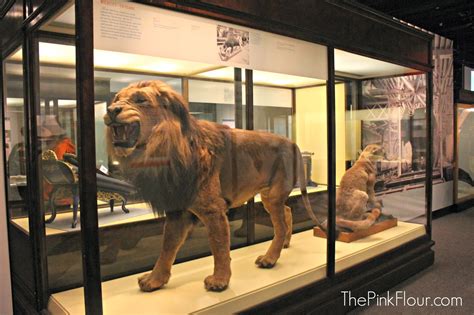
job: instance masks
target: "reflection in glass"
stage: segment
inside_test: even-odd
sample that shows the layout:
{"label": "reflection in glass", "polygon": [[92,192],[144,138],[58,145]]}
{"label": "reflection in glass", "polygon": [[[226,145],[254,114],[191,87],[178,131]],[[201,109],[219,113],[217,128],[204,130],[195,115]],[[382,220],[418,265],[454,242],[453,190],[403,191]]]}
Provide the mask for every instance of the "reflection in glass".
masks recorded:
{"label": "reflection in glass", "polygon": [[11,267],[12,274],[19,278],[26,287],[33,292],[35,288],[33,266],[33,253],[30,241],[29,227],[30,201],[28,190],[29,181],[28,174],[28,166],[26,141],[27,137],[25,126],[24,89],[23,54],[22,48],[18,50],[4,60],[3,66],[4,74],[2,81],[5,100],[4,107],[4,120],[3,125],[5,137],[4,141],[6,161],[7,209],[9,216],[9,239]]}
{"label": "reflection in glass", "polygon": [[27,214],[28,216],[27,201],[27,175],[26,170],[27,166],[25,142],[26,136],[24,132],[25,117],[24,112],[23,85],[22,50],[20,49],[9,57],[4,64],[5,74],[5,95],[6,105],[4,110],[5,146],[7,161],[8,193],[8,201],[10,213],[10,218],[25,218],[22,222],[28,227]]}
{"label": "reflection in glass", "polygon": [[336,244],[336,270],[340,271],[359,262],[359,258],[347,259],[343,256],[358,250],[357,242],[363,242],[369,246],[374,246],[374,250],[369,253],[370,257],[387,250],[382,248],[377,248],[377,242],[382,241],[398,246],[400,242],[406,242],[402,235],[412,239],[424,234],[425,212],[426,148],[426,74],[408,74],[358,80],[344,78],[345,93],[336,93],[336,181],[337,185],[336,198],[336,227],[339,233],[339,240]]}
{"label": "reflection in glass", "polygon": [[[267,85],[255,84],[253,88],[254,107],[253,112],[255,130],[270,132],[292,140],[297,144],[302,154],[306,184],[311,207],[320,221],[324,221],[327,215],[327,168],[326,107],[326,85],[317,80],[300,77],[260,71],[253,71],[257,82],[266,77]],[[299,232],[310,228],[314,225],[304,207],[300,190],[297,184],[293,190],[286,204],[291,210],[293,217],[293,232]],[[273,237],[270,218],[265,210],[259,195],[255,199],[255,237],[257,241],[269,239]]]}
{"label": "reflection in glass", "polygon": [[[355,120],[360,122],[361,143],[358,149],[362,150],[371,144],[377,144],[383,148],[383,157],[376,162],[377,172],[375,184],[375,193],[383,200],[384,212],[392,214],[402,220],[411,220],[424,215],[424,186],[426,163],[426,76],[422,74],[367,80],[362,82],[362,103],[354,114]],[[357,125],[356,121],[352,123],[353,127]]]}
{"label": "reflection in glass", "polygon": [[458,158],[457,181],[457,201],[460,202],[470,199],[474,197],[474,136],[474,107],[470,106],[458,106],[457,114],[458,148]]}

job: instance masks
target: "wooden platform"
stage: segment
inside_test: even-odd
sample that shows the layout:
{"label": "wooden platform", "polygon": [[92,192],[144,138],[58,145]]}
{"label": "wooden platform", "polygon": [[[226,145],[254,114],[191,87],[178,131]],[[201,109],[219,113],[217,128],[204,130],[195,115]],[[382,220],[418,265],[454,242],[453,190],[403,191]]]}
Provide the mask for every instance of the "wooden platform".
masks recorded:
{"label": "wooden platform", "polygon": [[[354,232],[340,232],[337,241],[349,243],[383,231],[393,227],[397,226],[398,222],[397,218],[392,218],[376,223],[367,229]],[[324,238],[326,238],[326,233],[318,227],[314,227],[314,236]]]}

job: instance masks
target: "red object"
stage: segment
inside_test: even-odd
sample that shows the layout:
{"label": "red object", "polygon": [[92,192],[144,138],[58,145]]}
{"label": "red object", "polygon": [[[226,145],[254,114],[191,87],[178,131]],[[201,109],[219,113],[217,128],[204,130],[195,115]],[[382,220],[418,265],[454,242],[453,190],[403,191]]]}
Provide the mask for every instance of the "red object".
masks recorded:
{"label": "red object", "polygon": [[[64,137],[57,141],[52,149],[56,154],[58,160],[63,160],[64,153],[69,153],[74,154],[76,153],[75,146],[70,138]],[[43,196],[45,201],[49,201],[49,195],[52,191],[53,187],[48,183],[44,182],[43,189]],[[61,199],[57,199],[55,204],[59,206],[67,206],[71,205],[73,201],[72,198],[65,198]]]}
{"label": "red object", "polygon": [[58,140],[55,145],[53,149],[53,150],[56,154],[59,160],[63,160],[63,157],[65,153],[69,153],[74,154],[76,153],[75,146],[72,142],[70,138],[66,137],[63,138]]}

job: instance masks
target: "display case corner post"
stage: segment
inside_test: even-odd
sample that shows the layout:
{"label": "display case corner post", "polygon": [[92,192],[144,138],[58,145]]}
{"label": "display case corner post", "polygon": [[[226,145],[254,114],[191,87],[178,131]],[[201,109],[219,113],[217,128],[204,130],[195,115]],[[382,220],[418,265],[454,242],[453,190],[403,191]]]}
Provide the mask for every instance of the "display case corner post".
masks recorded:
{"label": "display case corner post", "polygon": [[[0,118],[0,127],[1,125],[0,137],[2,137],[0,141],[2,144],[0,145],[1,149],[0,155],[0,159],[3,163],[0,164],[4,171],[4,175],[3,182],[0,186],[4,185],[5,190],[4,201],[4,205],[7,206],[8,194],[8,182],[6,174],[7,166],[6,152],[4,148],[5,134],[4,122],[5,120],[5,112],[6,96],[4,90],[6,85],[4,81],[5,76],[4,73],[4,59],[0,52]],[[13,283],[11,275],[8,279],[9,283],[6,289],[2,295],[3,297],[7,297],[11,300],[5,304],[4,303],[5,309],[12,307],[13,298],[11,288],[13,288]],[[8,223],[10,219],[8,208],[6,208],[3,218],[0,220],[4,220],[7,222],[5,224],[7,228],[3,233],[8,236],[10,227]],[[6,271],[11,273],[11,261],[11,257],[9,257],[9,264],[10,266],[6,267]],[[6,243],[7,248],[6,251],[9,256],[9,244],[8,239]]]}
{"label": "display case corner post", "polygon": [[[248,130],[254,130],[254,94],[253,69],[245,69],[245,76],[246,80],[245,85],[245,102],[246,106],[245,119],[246,124],[244,127]],[[254,244],[256,239],[256,210],[255,201],[253,197],[247,204],[246,208],[247,224],[247,244]],[[240,85],[241,87],[242,81],[242,73],[240,70]]]}
{"label": "display case corner post", "polygon": [[335,252],[336,230],[335,222],[336,220],[336,152],[336,135],[335,112],[335,76],[334,53],[334,47],[328,45],[327,52],[327,129],[327,133],[328,157],[327,155],[328,167],[327,181],[328,187],[328,204],[327,227],[327,276],[332,278],[335,274]]}
{"label": "display case corner post", "polygon": [[427,81],[427,92],[426,119],[427,144],[426,153],[426,171],[425,194],[426,220],[426,229],[427,233],[431,238],[432,232],[432,209],[433,167],[433,100],[433,74],[432,70],[426,73]]}
{"label": "display case corner post", "polygon": [[35,304],[37,310],[43,310],[47,308],[49,297],[49,291],[47,261],[45,225],[43,213],[41,210],[41,193],[42,191],[39,179],[39,160],[40,150],[37,140],[37,117],[40,105],[39,92],[39,48],[38,39],[35,32],[27,32],[23,34],[23,53],[24,92],[24,127],[26,154],[26,173],[29,180],[27,187],[29,197],[27,201],[29,224],[30,238],[32,246],[33,268],[35,281],[36,299]]}
{"label": "display case corner post", "polygon": [[93,0],[75,0],[76,29],[76,71],[77,105],[78,129],[79,180],[81,217],[80,215],[83,278],[84,286],[84,298],[86,314],[102,314],[102,297],[99,244],[97,203],[96,165],[95,156],[95,142],[90,139],[95,139],[94,94],[94,77]]}

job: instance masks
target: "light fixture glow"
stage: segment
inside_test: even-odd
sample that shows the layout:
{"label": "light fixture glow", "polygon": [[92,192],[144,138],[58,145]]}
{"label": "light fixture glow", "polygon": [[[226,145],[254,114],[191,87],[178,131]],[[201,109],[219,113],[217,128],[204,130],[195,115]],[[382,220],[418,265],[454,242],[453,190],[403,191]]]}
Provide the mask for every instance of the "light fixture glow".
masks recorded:
{"label": "light fixture glow", "polygon": [[[255,70],[254,69],[253,76],[253,82],[257,84],[276,86],[287,87],[297,87],[314,85],[324,83],[326,81],[317,79],[291,75]],[[196,75],[196,77],[232,81],[234,80],[234,68],[230,67],[226,67],[201,73]],[[242,74],[242,82],[245,82],[245,71]]]}
{"label": "light fixture glow", "polygon": [[[213,66],[208,64],[195,62],[170,59],[165,58],[141,55],[94,49],[94,65],[96,68],[128,70],[131,71],[139,71],[155,73],[163,73],[184,76],[211,68]],[[40,42],[40,59],[41,63],[75,66],[75,46],[70,46],[50,43]],[[11,57],[15,60],[21,60],[21,50]]]}

